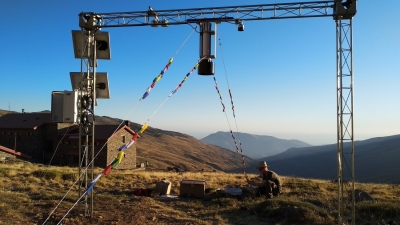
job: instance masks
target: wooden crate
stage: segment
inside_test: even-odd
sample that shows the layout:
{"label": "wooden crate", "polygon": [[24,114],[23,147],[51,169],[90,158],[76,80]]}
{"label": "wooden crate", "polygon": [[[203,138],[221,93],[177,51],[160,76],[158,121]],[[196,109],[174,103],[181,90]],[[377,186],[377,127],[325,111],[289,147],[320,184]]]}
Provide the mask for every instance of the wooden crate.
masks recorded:
{"label": "wooden crate", "polygon": [[160,193],[160,195],[166,195],[170,194],[171,186],[171,182],[170,182],[167,180],[163,180],[158,182],[157,181],[155,191]]}
{"label": "wooden crate", "polygon": [[183,197],[189,197],[204,198],[205,194],[205,187],[206,183],[205,180],[182,180],[180,183],[180,196]]}

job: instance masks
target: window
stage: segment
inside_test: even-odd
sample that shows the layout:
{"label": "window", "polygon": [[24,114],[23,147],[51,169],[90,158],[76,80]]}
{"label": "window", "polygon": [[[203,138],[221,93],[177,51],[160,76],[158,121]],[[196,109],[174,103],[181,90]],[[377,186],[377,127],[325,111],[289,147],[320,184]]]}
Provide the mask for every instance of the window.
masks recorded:
{"label": "window", "polygon": [[21,132],[16,132],[16,138],[17,140],[21,140]]}
{"label": "window", "polygon": [[125,136],[122,136],[122,142],[125,143],[126,141]]}
{"label": "window", "polygon": [[29,132],[28,130],[27,134],[28,136],[32,136],[32,132]]}

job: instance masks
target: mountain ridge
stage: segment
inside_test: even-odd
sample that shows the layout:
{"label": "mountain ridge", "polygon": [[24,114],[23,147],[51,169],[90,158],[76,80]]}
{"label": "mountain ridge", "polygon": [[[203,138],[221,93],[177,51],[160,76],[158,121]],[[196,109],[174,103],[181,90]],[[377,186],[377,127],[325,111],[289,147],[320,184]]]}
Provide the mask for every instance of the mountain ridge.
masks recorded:
{"label": "mountain ridge", "polygon": [[[355,180],[361,182],[395,183],[400,184],[400,164],[398,164],[398,158],[400,158],[400,135],[394,135],[390,136],[373,138],[362,141],[354,141],[354,154]],[[267,162],[271,170],[283,175],[319,179],[329,179],[333,180],[337,179],[337,144],[330,144],[332,145],[316,146],[303,148],[291,149],[279,154],[261,159]],[[347,169],[344,172],[344,179],[349,179],[351,168],[351,162],[348,154],[343,166]],[[344,143],[344,149],[350,149],[350,143]]]}
{"label": "mountain ridge", "polygon": [[[278,154],[290,148],[297,147],[308,147],[313,145],[294,139],[289,140],[277,138],[272,136],[251,134],[246,133],[236,132],[234,135],[239,151],[241,146],[244,154],[254,159],[257,159]],[[229,132],[218,131],[203,138],[199,140],[201,141],[210,144],[216,145],[223,148],[228,149],[232,151],[236,151],[235,141],[234,140],[231,133]]]}

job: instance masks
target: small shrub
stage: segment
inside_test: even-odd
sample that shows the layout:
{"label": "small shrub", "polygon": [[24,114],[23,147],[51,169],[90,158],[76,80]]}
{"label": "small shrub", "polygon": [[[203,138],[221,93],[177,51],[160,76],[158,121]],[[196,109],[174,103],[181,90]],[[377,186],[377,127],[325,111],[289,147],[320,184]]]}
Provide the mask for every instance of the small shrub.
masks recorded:
{"label": "small shrub", "polygon": [[40,170],[36,170],[31,173],[31,175],[36,177],[39,178],[43,178],[47,180],[54,180],[57,176],[57,172],[55,171],[48,171]]}
{"label": "small shrub", "polygon": [[61,177],[64,181],[67,180],[75,181],[77,178],[77,174],[73,173],[63,173],[61,176]]}
{"label": "small shrub", "polygon": [[395,203],[385,202],[380,202],[364,201],[366,202],[361,202],[357,204],[356,205],[356,210],[358,210],[359,214],[362,215],[373,215],[374,218],[399,218],[400,216],[400,207],[399,205]]}
{"label": "small shrub", "polygon": [[7,176],[8,172],[8,170],[3,168],[0,168],[0,175],[4,176],[5,178]]}

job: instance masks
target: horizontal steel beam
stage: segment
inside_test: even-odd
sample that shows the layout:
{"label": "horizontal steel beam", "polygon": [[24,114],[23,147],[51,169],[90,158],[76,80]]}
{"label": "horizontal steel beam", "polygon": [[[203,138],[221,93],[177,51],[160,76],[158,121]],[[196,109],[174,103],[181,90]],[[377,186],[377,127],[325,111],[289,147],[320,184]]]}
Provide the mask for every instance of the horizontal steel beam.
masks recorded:
{"label": "horizontal steel beam", "polygon": [[269,4],[252,5],[232,6],[184,9],[166,10],[153,10],[150,6],[147,11],[104,13],[84,12],[80,13],[80,28],[95,29],[110,27],[148,26],[154,26],[158,25],[162,26],[194,23],[198,23],[204,20],[212,20],[216,22],[229,22],[236,23],[240,21],[269,20],[278,19],[301,18],[326,17],[334,15],[335,0],[329,1],[305,2],[291,3]]}

